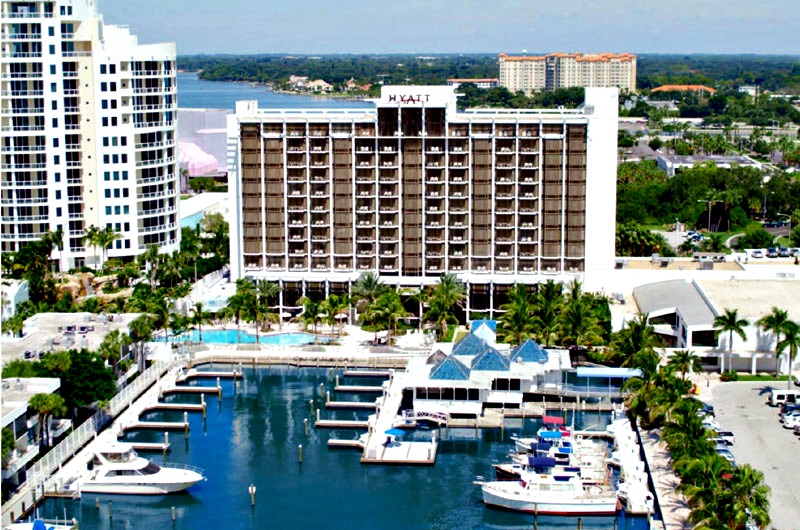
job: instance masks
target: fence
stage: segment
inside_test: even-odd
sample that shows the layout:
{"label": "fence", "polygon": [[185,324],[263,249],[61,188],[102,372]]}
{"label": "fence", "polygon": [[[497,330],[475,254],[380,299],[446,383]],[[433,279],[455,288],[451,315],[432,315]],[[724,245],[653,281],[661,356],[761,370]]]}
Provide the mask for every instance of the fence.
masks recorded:
{"label": "fence", "polygon": [[13,523],[12,516],[17,517],[23,515],[26,499],[31,498],[30,508],[36,501],[38,488],[41,488],[41,496],[49,486],[50,475],[75,454],[101,430],[110,420],[121,412],[150,386],[170,367],[171,363],[164,361],[160,361],[155,363],[130,384],[115,395],[110,401],[106,409],[98,412],[82,424],[29,468],[27,472],[27,480],[10,500],[3,504],[2,511],[3,525]]}

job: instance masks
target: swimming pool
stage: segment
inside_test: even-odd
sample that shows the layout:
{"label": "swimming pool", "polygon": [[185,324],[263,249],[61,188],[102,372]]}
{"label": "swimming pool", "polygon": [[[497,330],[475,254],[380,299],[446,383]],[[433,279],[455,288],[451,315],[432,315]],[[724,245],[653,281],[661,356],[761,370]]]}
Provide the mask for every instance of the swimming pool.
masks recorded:
{"label": "swimming pool", "polygon": [[[222,330],[210,329],[202,331],[202,341],[200,341],[200,333],[195,329],[178,336],[169,337],[169,342],[201,342],[205,344],[256,344],[256,335],[239,330],[231,329]],[[299,346],[314,343],[314,334],[293,332],[264,335],[260,335],[259,340],[260,344],[279,346]],[[318,337],[318,342],[328,342],[327,337]],[[163,342],[165,338],[159,337],[156,341]]]}

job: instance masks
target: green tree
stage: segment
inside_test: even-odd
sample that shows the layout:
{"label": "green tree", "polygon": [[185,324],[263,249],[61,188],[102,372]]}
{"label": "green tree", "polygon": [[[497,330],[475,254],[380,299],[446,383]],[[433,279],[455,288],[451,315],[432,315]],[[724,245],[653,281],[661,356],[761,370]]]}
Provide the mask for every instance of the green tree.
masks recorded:
{"label": "green tree", "polygon": [[503,343],[520,344],[526,340],[535,336],[536,332],[535,322],[533,317],[536,303],[534,295],[528,292],[525,284],[514,284],[508,292],[508,303],[502,305],[500,309],[505,312],[499,317],[500,328],[498,332],[499,338]]}
{"label": "green tree", "polygon": [[653,326],[648,323],[649,315],[644,313],[639,313],[632,319],[627,322],[624,328],[614,334],[610,346],[612,360],[624,366],[627,366],[633,363],[636,355],[642,352],[654,352],[656,347],[661,346],[662,342],[655,332]]}
{"label": "green tree", "polygon": [[400,319],[405,318],[407,314],[399,294],[393,290],[389,290],[380,295],[376,301],[369,306],[367,316],[368,321],[377,327],[381,327],[389,330],[391,334],[396,334],[397,329],[397,325]]}
{"label": "green tree", "polygon": [[[744,328],[750,323],[745,319],[738,318],[738,309],[725,309],[724,313],[715,317],[713,324],[715,329],[715,338],[718,338],[721,333],[728,333],[728,342],[727,369],[732,371],[732,348],[733,334],[738,335],[744,342],[746,339],[746,334]],[[722,372],[725,372],[725,364],[723,361]]]}
{"label": "green tree", "polygon": [[6,363],[2,368],[2,379],[13,378],[18,378],[37,377],[39,374],[34,363],[20,359],[15,359]]}
{"label": "green tree", "polygon": [[553,280],[547,280],[544,284],[540,284],[535,297],[534,322],[539,331],[537,337],[546,347],[550,346],[552,340],[557,337],[560,316],[564,302],[563,291],[563,284],[554,282]]}
{"label": "green tree", "polygon": [[778,344],[780,343],[781,333],[787,322],[790,321],[787,310],[783,310],[773,306],[770,313],[758,320],[757,323],[763,331],[772,333],[775,337],[775,343],[776,367],[775,374],[777,377],[779,370],[779,358],[780,354],[778,348]]}
{"label": "green tree", "polygon": [[189,179],[188,184],[190,188],[197,193],[211,191],[216,187],[216,183],[213,178],[209,177],[197,177]]}
{"label": "green tree", "polygon": [[[202,325],[210,322],[211,315],[212,314],[204,310],[204,306],[202,302],[196,302],[192,309],[192,314],[190,317],[190,325],[198,330],[198,341],[202,343]],[[256,319],[256,323],[258,327],[258,322]]]}
{"label": "green tree", "polygon": [[16,447],[16,442],[13,431],[9,428],[3,427],[2,430],[2,462],[4,467],[11,453]]}
{"label": "green tree", "polygon": [[669,358],[667,364],[673,367],[676,371],[681,372],[683,380],[686,380],[688,373],[700,373],[702,369],[701,359],[690,350],[676,350]]}
{"label": "green tree", "polygon": [[437,333],[441,339],[446,333],[448,324],[457,322],[454,312],[456,307],[460,307],[466,297],[466,289],[463,283],[458,280],[455,275],[448,273],[444,273],[436,284],[430,288],[428,292],[427,301],[429,308],[423,316],[424,321],[433,322],[437,325]]}
{"label": "green tree", "polygon": [[112,330],[103,340],[96,352],[112,366],[116,365],[122,357],[123,350],[130,346],[132,341],[129,335],[123,333],[119,330]]}
{"label": "green tree", "polygon": [[280,317],[272,309],[270,305],[277,297],[281,290],[280,285],[264,280],[259,280],[256,285],[257,297],[257,303],[259,306],[261,317],[264,321],[276,321],[280,322]]}
{"label": "green tree", "polygon": [[16,337],[21,337],[24,326],[24,320],[21,314],[17,313],[11,317],[6,320],[2,322],[2,331],[5,333],[9,333]]}
{"label": "green tree", "polygon": [[39,443],[44,446],[50,446],[52,441],[50,437],[50,432],[49,428],[51,418],[64,416],[67,411],[64,400],[60,395],[48,393],[40,393],[32,396],[28,402],[29,408],[39,415],[39,423],[37,428]]}
{"label": "green tree", "polygon": [[323,311],[321,302],[312,299],[308,297],[302,297],[299,301],[303,308],[303,312],[299,315],[304,324],[304,329],[306,329],[309,325],[312,326],[315,342],[317,335],[317,325],[321,322]]}
{"label": "green tree", "polygon": [[732,476],[721,493],[717,506],[718,510],[722,510],[727,529],[745,530],[751,521],[760,529],[765,529],[769,527],[770,520],[769,511],[769,499],[770,489],[764,482],[764,478],[762,473],[745,464],[735,467],[732,472]]}
{"label": "green tree", "polygon": [[788,321],[782,326],[783,338],[777,345],[776,349],[779,353],[788,348],[788,366],[787,370],[788,376],[788,387],[791,388],[792,382],[793,367],[796,360],[798,351],[800,348],[800,324],[794,321]]}
{"label": "green tree", "polygon": [[327,315],[326,320],[331,326],[332,330],[336,325],[338,328],[338,333],[341,337],[343,333],[343,327],[348,308],[350,307],[350,300],[348,295],[345,293],[340,295],[334,294],[329,295],[322,303],[321,310]]}
{"label": "green tree", "polygon": [[134,350],[140,372],[144,370],[145,363],[144,354],[144,343],[148,341],[152,338],[153,328],[153,318],[148,314],[143,314],[132,321],[129,325],[129,334],[134,345]]}
{"label": "green tree", "polygon": [[82,239],[85,245],[94,247],[94,262],[95,266],[98,270],[100,269],[98,261],[97,252],[99,245],[99,235],[101,231],[98,227],[91,225],[86,230],[84,235]]}
{"label": "green tree", "polygon": [[109,246],[115,241],[121,238],[121,234],[113,229],[109,225],[104,228],[97,231],[95,238],[94,245],[100,247],[102,251],[102,256],[103,260],[101,264],[101,268],[105,264],[107,257],[107,251]]}
{"label": "green tree", "polygon": [[351,295],[356,304],[358,311],[363,312],[368,305],[376,301],[378,297],[387,291],[388,287],[382,283],[379,275],[375,272],[370,271],[361,274],[357,280],[353,284],[351,290]]}

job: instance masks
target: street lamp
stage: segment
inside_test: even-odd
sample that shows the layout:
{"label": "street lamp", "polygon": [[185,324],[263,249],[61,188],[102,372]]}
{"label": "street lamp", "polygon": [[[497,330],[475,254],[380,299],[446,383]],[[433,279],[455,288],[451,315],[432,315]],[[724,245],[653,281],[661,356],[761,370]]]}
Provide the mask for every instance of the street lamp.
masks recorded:
{"label": "street lamp", "polygon": [[708,227],[709,231],[713,231],[711,228],[711,208],[712,204],[717,203],[722,201],[714,199],[710,199],[708,200],[697,200],[697,202],[702,203],[707,203],[708,205]]}

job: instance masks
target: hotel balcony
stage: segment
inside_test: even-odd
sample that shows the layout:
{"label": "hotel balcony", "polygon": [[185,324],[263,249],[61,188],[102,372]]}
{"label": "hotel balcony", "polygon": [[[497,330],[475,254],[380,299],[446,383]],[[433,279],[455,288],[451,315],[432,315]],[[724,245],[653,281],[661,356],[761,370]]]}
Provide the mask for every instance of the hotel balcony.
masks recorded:
{"label": "hotel balcony", "polygon": [[7,459],[4,463],[2,471],[2,476],[3,480],[11,478],[22,469],[26,468],[28,463],[32,462],[39,454],[39,447],[37,443],[27,443],[27,433],[23,433],[23,435],[18,439],[15,447],[11,452]]}
{"label": "hotel balcony", "polygon": [[[371,142],[367,142],[360,140],[356,144],[356,153],[375,153],[375,145]],[[358,136],[358,131],[357,134]]]}
{"label": "hotel balcony", "polygon": [[464,258],[459,257],[455,258],[451,257],[448,260],[448,266],[449,270],[454,271],[460,271],[465,270],[467,262],[468,261]]}
{"label": "hotel balcony", "polygon": [[357,269],[362,271],[367,270],[375,270],[375,258],[364,259],[366,258],[358,258],[357,261]]}
{"label": "hotel balcony", "polygon": [[379,267],[380,271],[389,272],[393,272],[398,270],[398,258],[379,258]]}
{"label": "hotel balcony", "polygon": [[339,271],[347,271],[352,270],[352,260],[349,258],[334,258],[334,270]]}

